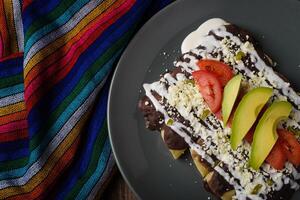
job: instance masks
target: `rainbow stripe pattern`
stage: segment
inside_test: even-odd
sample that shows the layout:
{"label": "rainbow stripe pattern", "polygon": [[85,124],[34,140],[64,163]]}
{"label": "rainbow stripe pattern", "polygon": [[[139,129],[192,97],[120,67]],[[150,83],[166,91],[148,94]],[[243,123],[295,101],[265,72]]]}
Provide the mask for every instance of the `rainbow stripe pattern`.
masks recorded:
{"label": "rainbow stripe pattern", "polygon": [[133,35],[146,19],[169,3],[169,0],[19,0],[1,0],[0,5],[0,199],[94,199],[100,196],[115,164],[107,136],[106,113],[108,90],[111,74],[121,53]]}

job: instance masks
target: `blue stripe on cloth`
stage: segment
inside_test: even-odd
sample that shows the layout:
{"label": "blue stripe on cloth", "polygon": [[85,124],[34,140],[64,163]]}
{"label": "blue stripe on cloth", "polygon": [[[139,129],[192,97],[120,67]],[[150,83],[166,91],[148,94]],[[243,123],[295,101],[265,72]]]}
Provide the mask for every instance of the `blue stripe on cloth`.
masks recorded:
{"label": "blue stripe on cloth", "polygon": [[99,100],[90,122],[88,128],[86,135],[87,140],[81,153],[78,159],[76,159],[76,163],[71,171],[68,172],[68,176],[65,176],[65,180],[63,184],[61,185],[61,189],[58,193],[57,199],[64,199],[65,197],[72,188],[76,183],[80,177],[84,174],[87,168],[92,155],[91,153],[93,150],[94,145],[97,137],[99,137],[99,133],[103,125],[104,120],[105,122],[108,93],[109,84],[106,84],[102,91],[100,100]]}
{"label": "blue stripe on cloth", "polygon": [[26,8],[22,14],[23,15],[22,22],[23,22],[24,30],[28,30],[31,24],[35,21],[40,18],[48,19],[47,17],[53,10],[58,8],[62,2],[63,1],[47,1],[47,3],[45,3],[45,0],[35,0]]}
{"label": "blue stripe on cloth", "polygon": [[[101,53],[105,51],[118,37],[120,37],[127,31],[128,27],[135,23],[134,19],[130,18],[128,20],[128,14],[126,14],[113,25],[105,31],[106,35],[111,36],[104,40],[101,36],[94,42],[93,46],[89,47],[87,51],[83,53],[83,55],[87,54],[88,57],[92,57],[93,54],[99,55],[99,51]],[[34,161],[39,157],[38,153],[44,152],[40,148],[36,148],[30,156],[30,161],[28,165],[24,167],[8,173],[0,173],[0,179],[9,178],[13,178],[17,177],[22,176]],[[64,88],[69,89],[72,89],[68,83],[73,83],[69,80],[81,74],[77,71],[72,69],[68,76],[57,86],[62,86],[63,88],[59,88],[55,87],[54,90],[56,93],[63,94],[67,94],[63,90]],[[86,62],[94,61],[91,59],[87,59],[86,57],[82,58],[80,58],[76,64],[80,71],[84,72],[84,66],[89,66],[90,64]],[[35,124],[35,122],[42,118],[39,116],[34,119],[30,118],[31,111],[29,116],[29,120],[30,128]],[[117,30],[113,33],[111,33],[110,29]],[[49,99],[49,92],[45,99]],[[57,121],[61,122],[58,124],[63,124],[64,121]],[[115,59],[110,61],[113,63]],[[73,82],[76,84],[77,80]],[[42,103],[46,101],[41,100]],[[121,53],[119,52],[116,57]],[[32,111],[35,109],[35,107],[31,110]],[[54,100],[50,103],[55,102]],[[50,107],[49,103],[47,106]],[[80,60],[83,62],[81,64]],[[95,48],[98,46],[99,48]],[[80,78],[80,76],[77,77]],[[43,121],[40,122],[43,123]]]}
{"label": "blue stripe on cloth", "polygon": [[16,149],[23,149],[28,148],[29,142],[27,139],[22,139],[24,140],[19,140],[7,142],[1,142],[0,145],[0,152],[9,151]]}
{"label": "blue stripe on cloth", "polygon": [[19,57],[17,58],[9,59],[5,61],[0,62],[0,78],[3,78],[19,74],[23,72],[23,57]]}
{"label": "blue stripe on cloth", "polygon": [[21,168],[15,169],[8,172],[1,172],[0,175],[0,179],[4,179],[20,177],[24,175],[29,167],[40,157],[41,153],[45,152],[45,149],[48,143],[65,123],[65,120],[61,120],[64,119],[68,119],[83,102],[92,91],[94,90],[95,86],[99,84],[102,79],[106,76],[112,67],[113,64],[117,56],[119,56],[118,54],[114,56],[116,57],[112,57],[110,61],[104,65],[102,69],[92,78],[94,79],[90,81],[76,98],[68,107],[63,114],[59,117],[54,125],[47,131],[47,136],[45,133],[45,136],[41,142],[38,147],[31,151],[28,164],[25,166]]}
{"label": "blue stripe on cloth", "polygon": [[[66,183],[62,185],[61,189],[58,193],[58,199],[63,199],[68,194],[67,192],[72,189],[72,188],[76,183],[76,181],[81,177],[79,176],[83,175],[88,166],[88,162],[90,158],[91,154],[90,156],[86,151],[86,155],[82,156],[83,161],[78,161],[78,165],[70,172],[70,176],[65,178],[66,182]],[[130,9],[135,11],[133,15],[130,17],[139,18],[142,13],[147,5],[148,4],[141,4],[141,3],[134,5],[134,6]],[[98,117],[94,116],[91,118],[93,119],[98,119],[101,115],[102,114],[100,111],[96,111],[96,113]],[[96,123],[96,127],[100,128],[99,121],[95,120],[95,122],[92,121],[91,123]],[[89,188],[89,190],[85,192],[82,192],[83,194],[88,195],[88,192],[93,188]],[[98,179],[96,179],[91,183],[96,184],[98,180]],[[95,134],[98,129],[97,128],[93,128],[95,132]],[[105,163],[103,164],[105,168]],[[101,177],[100,174],[99,177]],[[85,186],[88,187],[90,186]]]}
{"label": "blue stripe on cloth", "polygon": [[[138,21],[143,18],[141,15],[146,13],[146,7],[151,8],[150,3],[154,5],[158,2],[168,2],[162,1],[138,0],[136,4],[132,8],[115,23],[105,30],[103,34],[84,52],[80,56],[76,63],[66,77],[52,88],[46,95],[42,97],[29,113],[29,131],[31,138],[39,134],[44,134],[39,145],[29,154],[28,140],[20,142],[19,149],[11,143],[0,143],[0,151],[6,147],[11,149],[10,154],[0,153],[0,162],[8,159],[12,160],[27,155],[30,155],[28,164],[22,168],[14,169],[0,173],[0,179],[6,178],[23,176],[31,165],[42,155],[48,151],[48,143],[78,108],[82,102],[84,102],[92,92],[103,80],[111,70],[122,49],[121,49],[95,74],[88,75],[91,79],[80,92],[80,93],[68,106],[54,124],[47,130],[41,130],[42,124],[48,119],[50,114],[54,111],[71,92],[94,62],[100,56],[116,41]],[[63,187],[54,189],[56,191],[62,190],[58,195],[58,199],[64,199],[80,178],[86,171],[92,155],[90,153],[95,145],[95,138],[99,137],[99,131],[104,123],[107,98],[107,88],[99,94],[101,95],[91,120],[86,134],[83,134],[84,140],[76,154],[79,159],[74,160],[65,173],[70,174],[63,182]],[[103,150],[99,157],[97,167],[93,174],[84,185],[79,192],[76,199],[85,199],[101,177],[106,168],[109,157],[111,151],[108,139],[106,138]],[[46,3],[44,0],[36,0],[23,12],[24,25],[25,31],[39,17],[47,17],[50,11],[56,8],[61,1],[54,0]],[[67,22],[72,16],[77,8],[74,8],[74,12],[66,12],[58,18],[59,25],[51,23],[48,19],[48,25],[35,32],[26,44],[27,47],[26,52],[39,39],[56,28],[61,24]],[[12,62],[12,67],[5,66],[0,64],[0,78],[22,73],[22,62],[16,64],[17,68]],[[15,184],[14,180],[3,180],[4,184]],[[2,95],[9,95],[7,88],[3,88]],[[77,3],[82,5],[83,0],[78,0]],[[54,187],[58,187],[57,182]],[[16,90],[19,88],[11,88]],[[144,5],[140,7],[137,5]]]}
{"label": "blue stripe on cloth", "polygon": [[[56,107],[71,93],[74,88],[78,83],[84,74],[94,62],[95,60],[91,59],[87,59],[87,57],[92,56],[95,58],[99,57],[100,54],[109,47],[110,44],[107,44],[109,40],[105,38],[106,42],[97,45],[97,43],[89,48],[82,56],[84,57],[79,58],[76,64],[68,75],[45,96],[41,99],[40,103],[33,107],[29,114],[28,119],[31,126],[29,127],[30,137],[32,137],[40,128],[43,124],[43,122],[47,116],[43,116],[43,112],[46,108],[48,112],[53,112]],[[49,96],[56,97],[55,99],[50,99]],[[98,40],[105,39],[102,37]]]}
{"label": "blue stripe on cloth", "polygon": [[33,44],[41,38],[55,29],[56,29],[70,20],[76,12],[77,12],[89,1],[87,0],[78,0],[73,4],[59,17],[52,22],[44,26],[40,29],[30,36],[26,42],[24,49],[25,55],[24,57],[26,57],[26,53]]}
{"label": "blue stripe on cloth", "polygon": [[[47,96],[43,97],[37,105],[33,107],[29,114],[28,119],[30,124],[29,131],[31,137],[38,132],[43,123],[45,116],[43,112],[46,108],[48,112],[52,112],[70,93],[77,84],[82,76],[94,61],[95,60],[91,58],[99,57],[101,55],[115,42],[134,24],[136,19],[130,18],[130,14],[126,14],[107,29],[80,57],[68,75],[50,91],[47,94]],[[47,98],[50,96],[56,97],[55,99]]]}
{"label": "blue stripe on cloth", "polygon": [[[1,61],[0,64],[0,75],[2,72],[2,70],[8,69],[21,66],[23,65],[23,56],[21,56],[19,57],[13,58],[5,60],[6,61]],[[22,69],[23,71],[23,68]]]}
{"label": "blue stripe on cloth", "polygon": [[21,149],[17,149],[8,151],[2,151],[0,154],[0,162],[2,162],[8,160],[13,160],[18,159],[22,157],[28,156],[29,154],[29,149],[27,148],[23,148],[25,149],[19,148]]}
{"label": "blue stripe on cloth", "polygon": [[0,89],[0,98],[1,98],[15,94],[19,93],[24,91],[24,87],[23,83],[9,87]]}
{"label": "blue stripe on cloth", "polygon": [[[79,193],[76,198],[76,200],[81,200],[86,199],[90,192],[97,183],[98,181],[101,177],[104,171],[107,164],[107,161],[109,157],[110,149],[111,151],[108,141],[108,137],[107,140],[107,148],[103,150],[103,151],[98,162],[97,168],[93,174],[89,179],[84,185],[81,189]],[[106,156],[103,155],[106,154]]]}
{"label": "blue stripe on cloth", "polygon": [[3,162],[7,160],[13,160],[21,158],[26,157],[29,155],[29,147],[28,149],[29,144],[29,140],[27,139],[23,139],[19,140],[13,141],[8,142],[0,143],[0,162]]}
{"label": "blue stripe on cloth", "polygon": [[28,150],[29,143],[28,139],[24,139],[20,140],[12,141],[8,142],[0,143],[0,162],[8,160],[18,159],[23,157],[27,157],[29,154],[29,148]]}
{"label": "blue stripe on cloth", "polygon": [[84,185],[81,189],[79,193],[75,199],[78,200],[84,200],[89,194],[91,190],[95,185],[99,179],[102,175],[105,169],[107,162],[108,161],[111,149],[109,141],[109,138],[107,138],[105,144],[104,148],[103,148],[102,152],[98,161],[97,167],[94,173]]}

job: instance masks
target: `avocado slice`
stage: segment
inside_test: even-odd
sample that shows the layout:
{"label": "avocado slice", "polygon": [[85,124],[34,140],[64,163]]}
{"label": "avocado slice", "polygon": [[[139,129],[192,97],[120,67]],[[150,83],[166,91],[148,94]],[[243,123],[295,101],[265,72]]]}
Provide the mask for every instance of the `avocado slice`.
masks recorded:
{"label": "avocado slice", "polygon": [[266,104],[268,100],[272,95],[273,90],[271,88],[263,87],[259,87],[254,89],[253,89],[246,94],[242,99],[239,104],[234,114],[232,125],[232,132],[230,137],[230,141],[232,149],[236,150],[238,146],[242,141],[242,140],[254,123],[264,105]]}
{"label": "avocado slice", "polygon": [[222,113],[224,126],[226,126],[226,124],[228,120],[231,113],[239,91],[242,78],[242,75],[236,75],[227,83],[224,89],[222,104]]}
{"label": "avocado slice", "polygon": [[274,102],[266,111],[263,115],[255,129],[251,151],[250,157],[249,164],[253,169],[258,170],[261,165],[264,161],[272,149],[278,139],[278,135],[276,131],[278,123],[281,120],[288,117],[292,109],[292,105],[286,101],[281,101],[277,102]]}

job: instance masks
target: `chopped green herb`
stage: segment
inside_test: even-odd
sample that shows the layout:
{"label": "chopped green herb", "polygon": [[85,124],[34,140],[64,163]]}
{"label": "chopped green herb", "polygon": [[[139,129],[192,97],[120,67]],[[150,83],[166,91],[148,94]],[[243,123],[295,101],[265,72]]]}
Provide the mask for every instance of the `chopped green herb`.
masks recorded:
{"label": "chopped green herb", "polygon": [[170,118],[169,118],[166,123],[167,125],[171,126],[174,122],[174,120]]}
{"label": "chopped green herb", "polygon": [[251,194],[258,194],[258,193],[262,187],[262,185],[261,184],[257,184],[252,191]]}
{"label": "chopped green herb", "polygon": [[270,186],[271,186],[275,183],[270,179],[267,179],[266,183]]}
{"label": "chopped green herb", "polygon": [[245,58],[245,53],[241,51],[238,51],[235,56],[235,60],[239,61],[240,59],[241,61],[244,56]]}
{"label": "chopped green herb", "polygon": [[211,112],[207,109],[205,110],[204,110],[200,117],[200,119],[204,120],[204,119],[208,118],[207,117],[210,113]]}
{"label": "chopped green herb", "polygon": [[214,167],[218,166],[218,165],[222,162],[218,160],[218,161],[215,162],[213,166]]}
{"label": "chopped green herb", "polygon": [[196,82],[192,79],[187,79],[183,82],[186,84],[190,84],[194,85],[195,83]]}

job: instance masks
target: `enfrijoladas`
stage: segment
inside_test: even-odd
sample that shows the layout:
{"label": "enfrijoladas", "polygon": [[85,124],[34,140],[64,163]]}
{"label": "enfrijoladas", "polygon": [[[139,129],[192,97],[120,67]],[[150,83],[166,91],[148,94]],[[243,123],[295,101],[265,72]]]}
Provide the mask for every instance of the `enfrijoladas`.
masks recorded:
{"label": "enfrijoladas", "polygon": [[232,149],[230,143],[231,128],[224,125],[222,120],[213,113],[193,80],[192,72],[199,70],[198,60],[213,60],[221,62],[229,66],[235,75],[242,74],[242,80],[241,87],[244,93],[258,87],[267,87],[273,89],[272,97],[268,101],[267,105],[280,100],[289,102],[292,106],[292,110],[288,118],[280,121],[277,128],[285,129],[293,133],[295,138],[299,141],[300,120],[300,98],[286,78],[277,73],[275,65],[269,56],[265,54],[251,35],[246,31],[219,18],[214,18],[205,22],[196,30],[188,35],[184,40],[181,47],[182,55],[174,64],[174,68],[163,74],[157,82],[143,84],[145,95],[139,102],[139,109],[143,113],[147,129],[159,131],[166,145],[176,160],[188,148],[197,168],[203,177],[205,188],[219,198],[224,199],[237,199],[241,200],[252,199],[290,199],[294,192],[299,189],[300,179],[300,168],[287,159],[282,170],[275,169],[265,161],[257,171],[249,167],[249,159],[251,151],[251,144],[244,139],[236,150]]}

